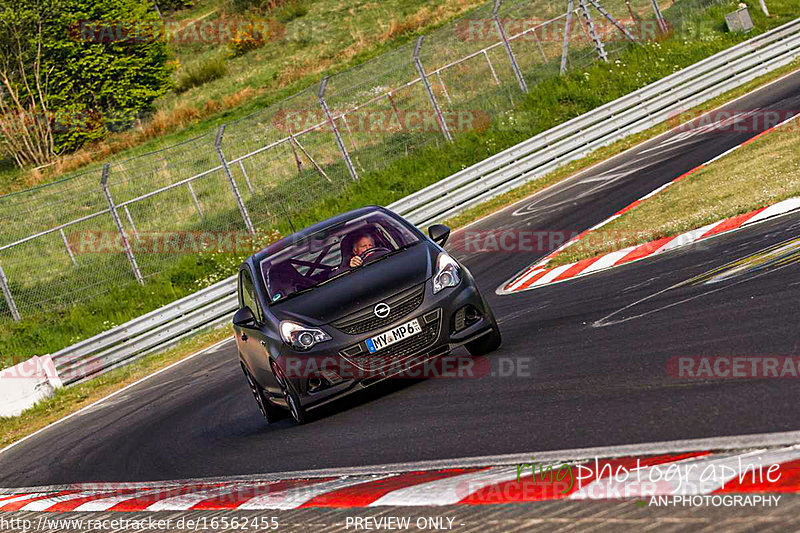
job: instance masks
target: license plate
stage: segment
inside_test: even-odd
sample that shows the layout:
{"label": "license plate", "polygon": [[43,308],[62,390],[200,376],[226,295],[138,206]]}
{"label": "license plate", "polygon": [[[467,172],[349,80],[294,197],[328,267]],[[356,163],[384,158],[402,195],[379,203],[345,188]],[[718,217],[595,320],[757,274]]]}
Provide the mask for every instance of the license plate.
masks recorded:
{"label": "license plate", "polygon": [[418,319],[414,319],[393,329],[371,338],[367,339],[365,342],[370,353],[374,353],[404,339],[408,338],[421,332],[422,328]]}

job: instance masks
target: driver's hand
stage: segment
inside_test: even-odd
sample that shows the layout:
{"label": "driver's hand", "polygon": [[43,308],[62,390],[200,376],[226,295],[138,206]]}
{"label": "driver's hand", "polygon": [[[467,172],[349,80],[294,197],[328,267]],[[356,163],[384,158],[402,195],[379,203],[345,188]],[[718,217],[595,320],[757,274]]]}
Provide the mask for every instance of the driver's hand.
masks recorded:
{"label": "driver's hand", "polygon": [[360,266],[364,263],[363,262],[362,258],[358,256],[355,256],[351,258],[350,263],[349,262],[350,267],[355,267]]}

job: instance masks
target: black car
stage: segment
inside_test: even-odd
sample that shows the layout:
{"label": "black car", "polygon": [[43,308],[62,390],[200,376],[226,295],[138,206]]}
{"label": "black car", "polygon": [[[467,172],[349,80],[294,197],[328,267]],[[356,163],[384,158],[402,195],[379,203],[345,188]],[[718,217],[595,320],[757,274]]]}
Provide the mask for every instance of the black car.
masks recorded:
{"label": "black car", "polygon": [[238,287],[239,307],[233,321],[241,366],[260,409],[268,423],[285,417],[287,409],[296,422],[303,423],[309,411],[343,396],[432,361],[463,344],[473,357],[497,350],[502,340],[495,318],[469,271],[442,249],[451,231],[443,224],[429,227],[430,239],[398,215],[382,207],[370,206],[331,218],[273,243],[245,261],[240,270]]}

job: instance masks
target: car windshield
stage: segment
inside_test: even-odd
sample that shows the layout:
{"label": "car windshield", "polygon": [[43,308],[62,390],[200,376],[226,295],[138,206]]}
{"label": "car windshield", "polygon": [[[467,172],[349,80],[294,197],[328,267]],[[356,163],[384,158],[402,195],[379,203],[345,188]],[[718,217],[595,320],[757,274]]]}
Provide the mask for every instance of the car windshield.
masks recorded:
{"label": "car windshield", "polygon": [[362,268],[369,268],[370,264],[419,242],[417,234],[393,217],[378,211],[326,228],[295,242],[261,261],[260,266],[270,302],[275,303]]}

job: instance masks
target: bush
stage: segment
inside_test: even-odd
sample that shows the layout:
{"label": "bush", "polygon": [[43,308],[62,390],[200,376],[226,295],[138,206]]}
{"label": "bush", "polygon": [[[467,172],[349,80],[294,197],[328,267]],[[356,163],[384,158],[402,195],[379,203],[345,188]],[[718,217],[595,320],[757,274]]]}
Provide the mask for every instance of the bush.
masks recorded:
{"label": "bush", "polygon": [[189,8],[193,6],[194,2],[191,0],[156,0],[156,5],[157,3],[159,9],[162,13],[176,11]]}
{"label": "bush", "polygon": [[238,57],[250,51],[264,46],[266,42],[266,37],[261,33],[250,31],[242,31],[233,37],[228,46],[232,57]]}
{"label": "bush", "polygon": [[201,62],[191,64],[185,67],[179,72],[175,86],[175,91],[179,93],[184,92],[194,87],[197,87],[214,80],[223,77],[227,71],[227,64],[224,57],[218,55]]}
{"label": "bush", "polygon": [[13,7],[0,8],[0,63],[17,86],[36,86],[35,72],[13,68],[21,61],[31,65],[31,59],[40,56],[42,73],[46,73],[46,93],[41,96],[54,116],[53,147],[55,154],[77,149],[87,142],[104,137],[107,132],[127,128],[142,114],[149,111],[154,100],[170,88],[171,78],[166,41],[154,37],[153,31],[159,28],[160,20],[150,0],[16,0]]}

